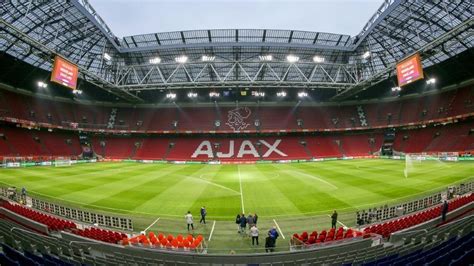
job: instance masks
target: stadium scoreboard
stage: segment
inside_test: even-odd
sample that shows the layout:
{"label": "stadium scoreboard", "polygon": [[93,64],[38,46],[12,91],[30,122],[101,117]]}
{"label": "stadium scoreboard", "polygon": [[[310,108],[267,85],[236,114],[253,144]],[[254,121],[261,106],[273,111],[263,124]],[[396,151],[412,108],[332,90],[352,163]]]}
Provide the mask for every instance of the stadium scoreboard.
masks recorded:
{"label": "stadium scoreboard", "polygon": [[401,87],[417,80],[424,78],[421,60],[419,53],[417,53],[403,60],[396,65],[397,77],[398,82],[398,86]]}
{"label": "stadium scoreboard", "polygon": [[78,67],[74,64],[59,56],[55,56],[52,73],[51,74],[51,81],[60,84],[69,88],[75,90],[77,86],[78,72]]}

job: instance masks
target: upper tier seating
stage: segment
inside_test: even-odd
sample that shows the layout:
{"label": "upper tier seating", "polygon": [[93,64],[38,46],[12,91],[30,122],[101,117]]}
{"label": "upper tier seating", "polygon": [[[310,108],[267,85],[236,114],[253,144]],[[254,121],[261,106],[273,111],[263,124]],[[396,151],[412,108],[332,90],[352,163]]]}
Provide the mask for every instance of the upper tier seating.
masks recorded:
{"label": "upper tier seating", "polygon": [[[298,107],[291,106],[273,107],[264,106],[254,107],[218,107],[144,108],[118,107],[116,121],[114,129],[127,130],[166,131],[199,131],[222,130],[228,131],[241,130],[256,130],[255,121],[260,120],[259,130],[330,129],[341,129],[359,127],[366,127],[360,123],[356,105],[328,106],[320,106],[312,107],[303,105]],[[465,114],[474,112],[474,86],[465,87],[437,94],[386,102],[372,103],[360,105],[366,115],[368,127],[414,123]],[[18,118],[38,122],[50,123],[55,125],[68,126],[70,122],[78,122],[80,127],[94,129],[107,128],[107,123],[112,107],[97,106],[59,102],[17,94],[7,91],[0,91],[0,114],[7,117]],[[217,119],[221,122],[219,128],[214,124]],[[231,123],[236,119],[241,121],[236,124]],[[175,120],[177,124],[173,125]]]}

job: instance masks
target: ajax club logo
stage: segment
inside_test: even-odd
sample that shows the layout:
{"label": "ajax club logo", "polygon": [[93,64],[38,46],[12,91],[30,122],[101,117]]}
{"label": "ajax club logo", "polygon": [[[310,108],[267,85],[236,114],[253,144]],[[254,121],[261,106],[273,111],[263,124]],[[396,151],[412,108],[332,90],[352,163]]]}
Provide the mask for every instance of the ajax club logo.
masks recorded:
{"label": "ajax club logo", "polygon": [[250,117],[251,113],[251,110],[247,107],[238,107],[238,108],[228,111],[228,119],[226,123],[227,125],[235,131],[238,131],[246,129],[250,124],[245,121],[246,119]]}

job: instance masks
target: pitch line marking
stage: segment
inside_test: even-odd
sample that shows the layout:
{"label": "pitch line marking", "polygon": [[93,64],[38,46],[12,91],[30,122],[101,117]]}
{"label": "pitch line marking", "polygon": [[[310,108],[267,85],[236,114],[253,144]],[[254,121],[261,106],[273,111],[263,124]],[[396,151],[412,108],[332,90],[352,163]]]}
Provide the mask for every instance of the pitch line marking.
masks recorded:
{"label": "pitch line marking", "polygon": [[311,175],[297,171],[289,170],[288,171],[293,173],[297,173],[303,176],[304,176],[317,180],[326,184],[336,189],[338,189],[338,187],[326,181],[319,177]]}
{"label": "pitch line marking", "polygon": [[[344,227],[348,228],[350,227],[348,227],[344,224],[338,220],[337,219],[337,223],[338,223]],[[330,214],[329,216],[328,214],[327,216],[331,218]]]}
{"label": "pitch line marking", "polygon": [[156,220],[145,229],[144,228],[144,232],[145,232],[150,228],[157,222],[161,219],[160,218],[159,216]]}
{"label": "pitch line marking", "polygon": [[278,224],[274,218],[273,220],[274,222],[283,239],[285,239],[285,237],[280,228]]}
{"label": "pitch line marking", "polygon": [[244,203],[243,196],[242,183],[242,179],[239,165],[237,165],[239,178],[240,189],[241,201],[242,213],[245,213]]}
{"label": "pitch line marking", "polygon": [[208,242],[210,242],[213,234],[216,222],[215,220],[213,223],[213,224],[208,240]]}
{"label": "pitch line marking", "polygon": [[182,177],[187,178],[192,178],[192,179],[206,183],[220,188],[233,192],[237,194],[239,194],[241,193],[237,191],[227,187],[210,181],[203,178],[193,177],[195,176],[189,176],[177,174],[173,174],[173,175]]}

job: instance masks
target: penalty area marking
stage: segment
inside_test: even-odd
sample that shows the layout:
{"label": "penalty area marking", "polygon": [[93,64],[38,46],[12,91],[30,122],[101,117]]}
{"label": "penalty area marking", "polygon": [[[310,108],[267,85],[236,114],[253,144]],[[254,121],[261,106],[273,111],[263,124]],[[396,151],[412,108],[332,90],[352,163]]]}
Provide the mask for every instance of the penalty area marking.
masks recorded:
{"label": "penalty area marking", "polygon": [[274,218],[273,220],[274,222],[283,239],[285,239],[285,237],[280,228],[278,224]]}
{"label": "penalty area marking", "polygon": [[208,242],[210,242],[215,228],[216,221],[214,221],[213,224],[210,234],[208,240]]}
{"label": "penalty area marking", "polygon": [[[337,223],[338,223],[344,227],[346,228],[350,228],[348,227],[344,224],[338,220],[337,219]],[[327,216],[331,218],[330,214],[329,216],[328,214]]]}
{"label": "penalty area marking", "polygon": [[243,196],[242,183],[242,179],[240,170],[239,165],[237,165],[238,171],[239,180],[240,188],[241,204],[242,209],[242,213],[245,213],[244,203]]}
{"label": "penalty area marking", "polygon": [[159,216],[156,220],[145,229],[144,228],[144,232],[145,232],[150,228],[157,222],[161,219],[160,218]]}

